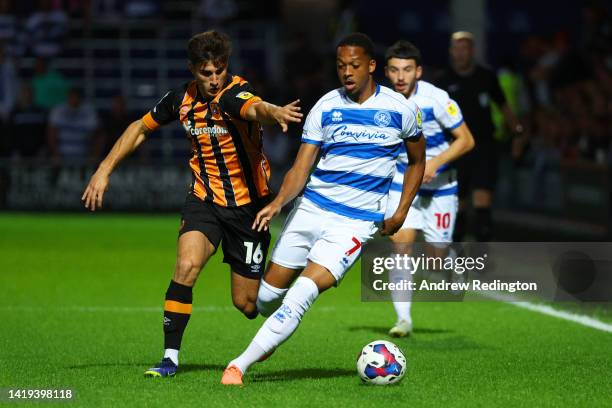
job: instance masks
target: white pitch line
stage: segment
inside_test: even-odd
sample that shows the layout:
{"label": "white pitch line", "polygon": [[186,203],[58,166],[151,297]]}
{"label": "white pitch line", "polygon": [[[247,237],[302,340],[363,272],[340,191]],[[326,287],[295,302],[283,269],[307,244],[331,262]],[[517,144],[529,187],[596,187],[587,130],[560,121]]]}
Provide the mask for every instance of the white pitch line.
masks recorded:
{"label": "white pitch line", "polygon": [[607,332],[612,333],[612,325],[591,317],[584,315],[563,311],[555,309],[551,306],[523,301],[517,301],[517,298],[512,296],[499,293],[479,292],[480,295],[501,301],[514,306],[535,312],[554,317],[569,321],[588,327]]}
{"label": "white pitch line", "polygon": [[609,324],[588,316],[558,310],[546,305],[535,304],[528,302],[509,302],[509,303],[521,308],[570,321],[589,327],[606,332],[612,333],[612,324]]}

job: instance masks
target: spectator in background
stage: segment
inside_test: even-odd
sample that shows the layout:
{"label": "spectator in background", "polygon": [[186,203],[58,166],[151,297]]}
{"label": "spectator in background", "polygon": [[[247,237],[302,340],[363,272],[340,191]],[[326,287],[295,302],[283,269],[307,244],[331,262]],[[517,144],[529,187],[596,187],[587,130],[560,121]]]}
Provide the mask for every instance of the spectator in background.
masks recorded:
{"label": "spectator in background", "polygon": [[42,58],[37,58],[35,66],[35,72],[32,80],[32,84],[34,92],[34,98],[35,104],[49,110],[65,101],[68,95],[69,85],[60,72],[48,69],[48,62]]}
{"label": "spectator in background", "polygon": [[28,83],[21,88],[20,98],[17,105],[10,114],[7,128],[13,153],[24,158],[30,158],[36,156],[42,151],[45,144],[45,137],[47,114],[46,110],[34,104],[33,91],[32,87]]}
{"label": "spectator in background", "polygon": [[437,85],[448,92],[450,96],[460,105],[465,119],[469,125],[476,142],[475,149],[457,161],[460,203],[455,232],[454,241],[461,241],[466,230],[465,201],[469,194],[475,211],[474,234],[477,241],[489,241],[493,238],[491,209],[493,193],[495,189],[498,162],[497,157],[497,147],[493,136],[495,130],[491,114],[491,102],[494,101],[499,107],[513,133],[523,133],[523,128],[509,106],[501,89],[495,72],[475,62],[474,36],[470,33],[463,30],[452,34],[450,48],[451,65],[437,81]]}
{"label": "spectator in background", "polygon": [[113,97],[110,111],[101,115],[102,119],[99,137],[95,139],[93,154],[94,158],[99,159],[103,158],[110,150],[118,137],[136,118],[127,111],[125,98],[120,94]]}
{"label": "spectator in background", "polygon": [[0,42],[0,124],[5,122],[14,106],[17,97],[18,89],[18,78],[16,70],[12,60],[5,54],[5,44]]}
{"label": "spectator in background", "polygon": [[153,17],[159,14],[161,9],[161,5],[159,0],[128,0],[124,2],[124,12],[127,17],[136,18],[140,18]]}
{"label": "spectator in background", "polygon": [[204,24],[207,26],[220,26],[232,19],[238,14],[238,6],[234,0],[201,0],[198,11],[198,15],[204,18]]}
{"label": "spectator in background", "polygon": [[98,120],[96,112],[92,106],[83,102],[82,90],[73,87],[69,92],[67,102],[53,109],[50,114],[48,133],[48,145],[52,158],[56,163],[63,162],[76,162],[86,158],[91,158],[93,137],[98,126]]}
{"label": "spectator in background", "polygon": [[12,57],[21,57],[24,53],[24,38],[16,12],[15,14],[12,0],[0,0],[0,42],[4,42],[6,54]]}
{"label": "spectator in background", "polygon": [[38,8],[27,20],[25,24],[28,45],[32,53],[36,57],[50,58],[60,54],[62,47],[62,43],[68,32],[68,17],[64,11],[60,9],[53,9],[51,0],[40,0]]}
{"label": "spectator in background", "polygon": [[121,18],[123,10],[123,2],[120,0],[93,0],[92,9],[93,18],[100,19],[113,20],[117,21]]}

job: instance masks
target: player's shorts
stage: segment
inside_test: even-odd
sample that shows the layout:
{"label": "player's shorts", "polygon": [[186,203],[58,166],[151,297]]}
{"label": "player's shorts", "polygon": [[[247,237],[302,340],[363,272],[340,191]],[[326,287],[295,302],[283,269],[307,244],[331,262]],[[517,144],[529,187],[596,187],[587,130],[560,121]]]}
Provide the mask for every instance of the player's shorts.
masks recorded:
{"label": "player's shorts", "polygon": [[270,241],[270,235],[269,231],[258,232],[251,229],[257,212],[263,207],[264,203],[257,204],[253,203],[233,208],[223,207],[213,203],[203,201],[191,194],[188,194],[182,211],[182,220],[179,235],[192,231],[201,231],[217,250],[221,242],[224,257],[223,262],[229,265],[232,271],[248,278],[260,279],[263,274],[265,263]]}
{"label": "player's shorts", "polygon": [[494,191],[496,186],[498,170],[498,154],[495,142],[477,142],[474,150],[468,153],[457,160],[456,165],[458,171],[459,191],[459,197],[466,198],[471,191],[476,190],[485,190]]}
{"label": "player's shorts", "polygon": [[371,239],[378,229],[378,225],[374,222],[350,218],[323,209],[304,197],[300,197],[286,220],[282,231],[272,252],[271,261],[283,267],[299,270],[305,268],[308,260],[327,268],[339,283],[342,279],[346,272],[359,257],[361,253],[362,244]]}
{"label": "player's shorts", "polygon": [[[452,194],[447,194],[445,189],[440,189],[441,195],[428,195],[421,194],[417,195],[410,208],[407,216],[401,229],[413,229],[422,231],[426,242],[433,243],[450,243],[452,240],[458,207],[458,198],[456,192]],[[391,217],[397,208],[401,197],[401,192],[392,190],[389,194],[385,218]]]}

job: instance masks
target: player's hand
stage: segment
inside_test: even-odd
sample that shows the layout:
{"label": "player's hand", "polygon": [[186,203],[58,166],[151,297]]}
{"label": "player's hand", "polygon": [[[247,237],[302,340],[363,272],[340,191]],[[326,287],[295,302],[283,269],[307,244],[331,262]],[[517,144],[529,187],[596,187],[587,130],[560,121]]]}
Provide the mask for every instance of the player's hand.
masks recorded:
{"label": "player's hand", "polygon": [[283,132],[287,132],[288,128],[288,124],[291,122],[296,123],[300,123],[303,116],[304,115],[300,112],[302,107],[298,106],[301,101],[298,99],[282,107],[278,107],[273,113],[274,118],[279,124]]}
{"label": "player's hand", "polygon": [[109,183],[109,175],[105,170],[98,169],[91,178],[87,186],[81,199],[84,201],[85,208],[95,211],[98,208],[102,208],[103,198],[104,194],[108,187]]}
{"label": "player's hand", "polygon": [[436,177],[438,170],[440,166],[436,163],[434,159],[426,160],[426,164],[424,173],[422,181],[423,184],[429,183]]}
{"label": "player's hand", "polygon": [[406,215],[396,213],[389,218],[384,220],[382,226],[379,231],[382,236],[390,236],[394,235],[398,231],[399,231],[405,221]]}
{"label": "player's hand", "polygon": [[257,213],[252,228],[253,230],[262,231],[267,231],[269,228],[269,224],[272,218],[279,214],[282,206],[273,201]]}

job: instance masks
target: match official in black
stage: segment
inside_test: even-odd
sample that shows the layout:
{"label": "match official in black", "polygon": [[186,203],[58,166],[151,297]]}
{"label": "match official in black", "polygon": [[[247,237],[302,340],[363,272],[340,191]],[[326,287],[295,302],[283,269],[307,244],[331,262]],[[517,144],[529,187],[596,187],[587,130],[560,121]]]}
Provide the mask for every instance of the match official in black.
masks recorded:
{"label": "match official in black", "polygon": [[450,44],[450,67],[436,80],[436,85],[448,92],[451,98],[458,103],[476,141],[475,148],[457,161],[460,205],[456,223],[454,241],[461,241],[466,230],[465,202],[471,192],[472,205],[475,211],[474,234],[477,241],[485,242],[491,240],[493,236],[491,205],[497,177],[498,155],[494,134],[495,129],[491,115],[491,101],[495,102],[503,113],[511,132],[521,135],[523,127],[507,103],[494,71],[475,62],[474,36],[470,33],[463,30],[452,34]]}

